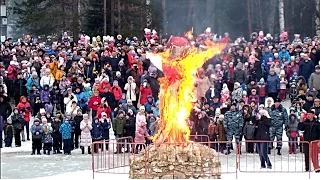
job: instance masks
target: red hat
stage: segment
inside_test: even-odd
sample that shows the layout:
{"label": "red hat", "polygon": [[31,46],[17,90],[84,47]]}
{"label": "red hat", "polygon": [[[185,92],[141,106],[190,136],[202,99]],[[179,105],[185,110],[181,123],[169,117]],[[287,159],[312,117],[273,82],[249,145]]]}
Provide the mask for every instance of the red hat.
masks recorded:
{"label": "red hat", "polygon": [[276,60],[275,63],[278,63],[276,62],[280,63],[280,60]]}

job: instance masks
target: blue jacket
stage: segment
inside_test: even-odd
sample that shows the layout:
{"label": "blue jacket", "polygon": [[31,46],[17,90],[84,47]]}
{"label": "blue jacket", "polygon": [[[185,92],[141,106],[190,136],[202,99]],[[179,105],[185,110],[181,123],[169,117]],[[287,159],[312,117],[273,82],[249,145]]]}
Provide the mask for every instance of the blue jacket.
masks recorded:
{"label": "blue jacket", "polygon": [[60,126],[59,131],[62,135],[62,139],[71,139],[71,134],[72,128],[70,124],[69,124],[64,123]]}
{"label": "blue jacket", "polygon": [[88,102],[87,103],[88,99],[84,92],[79,92],[81,93],[75,94],[76,96],[78,101],[77,105],[82,108],[86,106]]}
{"label": "blue jacket", "polygon": [[268,93],[277,93],[279,91],[280,87],[280,80],[276,73],[274,75],[270,75],[270,73],[267,78],[266,88]]}
{"label": "blue jacket", "polygon": [[[43,132],[43,127],[41,125],[37,125],[33,124],[31,128],[32,139],[42,139],[44,131]],[[38,133],[40,134],[36,135],[37,131]]]}
{"label": "blue jacket", "polygon": [[40,79],[39,78],[33,79],[31,76],[27,81],[26,87],[28,92],[30,92],[30,90],[31,90],[33,85],[35,85],[39,90],[40,88]]}
{"label": "blue jacket", "polygon": [[111,127],[111,123],[106,121],[105,120],[102,124],[101,122],[102,132],[102,139],[105,140],[109,140],[110,136],[109,138],[109,131]]}
{"label": "blue jacket", "polygon": [[[152,108],[151,108],[153,104],[155,107],[154,98],[150,95],[146,97],[148,98],[146,99],[148,99],[146,103],[144,104],[146,112],[149,113],[153,112],[152,111]],[[150,103],[149,98],[152,98],[152,100]]]}
{"label": "blue jacket", "polygon": [[285,62],[281,60],[283,60],[284,57],[287,62],[290,62],[291,58],[291,57],[288,51],[283,51],[285,52],[281,51],[279,53],[279,58],[281,62]]}
{"label": "blue jacket", "polygon": [[267,61],[268,63],[269,57],[273,57],[271,58],[274,59],[274,57],[273,53],[269,52],[270,53],[263,53],[262,56],[263,61],[266,65]]}
{"label": "blue jacket", "polygon": [[98,123],[93,122],[92,125],[91,136],[92,134],[92,139],[99,140],[103,139],[102,138],[102,132],[103,130],[101,125],[99,121]]}

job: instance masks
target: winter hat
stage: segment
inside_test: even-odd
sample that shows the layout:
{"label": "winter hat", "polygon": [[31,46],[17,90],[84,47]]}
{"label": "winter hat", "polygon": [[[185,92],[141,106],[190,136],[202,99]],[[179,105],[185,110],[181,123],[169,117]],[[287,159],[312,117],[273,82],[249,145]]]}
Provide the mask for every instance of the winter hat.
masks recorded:
{"label": "winter hat", "polygon": [[145,107],[144,106],[140,106],[139,110],[145,110]]}
{"label": "winter hat", "polygon": [[116,76],[119,76],[117,77],[121,76],[121,72],[120,71],[116,71]]}
{"label": "winter hat", "polygon": [[133,113],[132,109],[128,109],[128,113],[132,114]]}
{"label": "winter hat", "polygon": [[242,95],[244,96],[247,95],[247,91],[243,91]]}
{"label": "winter hat", "polygon": [[285,71],[283,70],[281,70],[280,73],[280,75],[285,75]]}
{"label": "winter hat", "polygon": [[47,119],[44,117],[42,117],[41,120],[43,124],[46,123],[47,123]]}
{"label": "winter hat", "polygon": [[266,82],[265,81],[264,78],[261,78],[259,82],[262,83]]}
{"label": "winter hat", "polygon": [[108,115],[104,112],[102,112],[101,115],[102,117]]}
{"label": "winter hat", "polygon": [[279,56],[279,54],[278,53],[274,53],[274,56]]}
{"label": "winter hat", "polygon": [[224,119],[224,115],[222,113],[220,116],[219,114],[219,119]]}
{"label": "winter hat", "polygon": [[40,108],[40,114],[45,114],[46,112],[44,108]]}
{"label": "winter hat", "polygon": [[260,103],[259,108],[264,108],[265,107],[262,103],[261,105]]}
{"label": "winter hat", "polygon": [[278,98],[276,98],[274,102],[276,103],[277,102],[281,103],[281,100]]}
{"label": "winter hat", "polygon": [[40,122],[40,121],[37,117],[36,119],[35,117],[34,122]]}

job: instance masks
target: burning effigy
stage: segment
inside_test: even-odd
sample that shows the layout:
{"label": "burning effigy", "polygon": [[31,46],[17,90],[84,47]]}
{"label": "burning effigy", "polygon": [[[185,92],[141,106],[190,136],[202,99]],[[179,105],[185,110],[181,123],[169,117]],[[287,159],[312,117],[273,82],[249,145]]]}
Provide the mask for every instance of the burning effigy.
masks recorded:
{"label": "burning effigy", "polygon": [[217,153],[208,146],[196,143],[190,141],[190,129],[187,123],[190,113],[194,106],[192,102],[194,97],[194,85],[196,78],[195,74],[200,67],[209,59],[219,54],[226,46],[222,44],[215,44],[211,41],[204,42],[201,48],[189,42],[193,37],[192,30],[185,34],[187,38],[179,37],[172,37],[169,41],[170,49],[163,53],[148,55],[154,66],[163,72],[164,77],[160,78],[160,92],[159,96],[160,104],[160,116],[158,133],[152,139],[154,144],[149,146],[137,156],[131,158],[130,163],[130,178],[137,179],[187,179],[191,178],[206,179],[220,179],[220,162]]}

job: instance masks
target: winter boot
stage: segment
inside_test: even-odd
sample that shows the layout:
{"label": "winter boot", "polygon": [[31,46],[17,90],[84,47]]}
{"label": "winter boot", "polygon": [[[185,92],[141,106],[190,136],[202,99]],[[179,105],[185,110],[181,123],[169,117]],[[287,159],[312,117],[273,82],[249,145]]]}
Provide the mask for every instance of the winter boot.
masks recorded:
{"label": "winter boot", "polygon": [[49,149],[47,155],[50,155],[50,151]]}
{"label": "winter boot", "polygon": [[293,153],[292,149],[293,149],[290,145],[289,148],[289,154],[292,154]]}
{"label": "winter boot", "polygon": [[292,148],[293,154],[296,154],[296,148],[297,150],[296,146],[293,146]]}
{"label": "winter boot", "polygon": [[53,154],[57,154],[57,150],[55,148],[53,151]]}
{"label": "winter boot", "polygon": [[35,155],[35,149],[32,149],[32,154],[30,155]]}
{"label": "winter boot", "polygon": [[277,148],[278,152],[277,151],[277,155],[281,155],[281,148]]}
{"label": "winter boot", "polygon": [[225,155],[229,155],[231,153],[230,150],[232,148],[228,147],[227,149],[227,153],[226,151]]}
{"label": "winter boot", "polygon": [[82,146],[80,147],[82,154],[84,154],[84,147]]}
{"label": "winter boot", "polygon": [[268,148],[268,154],[271,154],[271,149],[273,148],[269,147]]}
{"label": "winter boot", "polygon": [[88,150],[88,154],[91,154],[91,147],[89,145]]}
{"label": "winter boot", "polygon": [[43,150],[43,154],[46,154],[46,150]]}
{"label": "winter boot", "polygon": [[62,154],[62,153],[58,148],[57,153],[58,154]]}
{"label": "winter boot", "polygon": [[40,150],[37,150],[37,155],[41,155]]}

